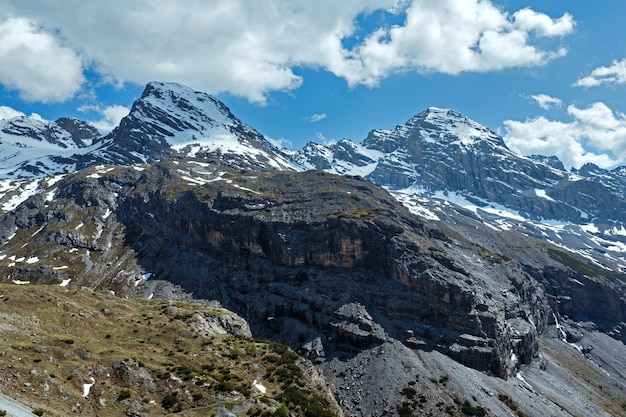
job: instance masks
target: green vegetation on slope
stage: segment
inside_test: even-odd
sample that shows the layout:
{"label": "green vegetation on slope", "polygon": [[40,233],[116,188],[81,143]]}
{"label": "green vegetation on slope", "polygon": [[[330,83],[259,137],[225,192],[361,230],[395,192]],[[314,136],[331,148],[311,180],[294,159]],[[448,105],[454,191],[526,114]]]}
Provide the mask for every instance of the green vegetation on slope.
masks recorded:
{"label": "green vegetation on slope", "polygon": [[[318,387],[311,385],[298,364],[301,359],[292,351],[280,344],[248,338],[238,328],[243,322],[225,310],[188,303],[140,299],[121,299],[99,292],[48,286],[0,285],[0,376],[2,392],[37,409],[44,410],[44,415],[121,416],[127,411],[161,415],[216,415],[220,408],[235,409],[238,415],[273,416],[286,406],[292,415],[311,416],[333,416],[329,402],[321,396]],[[223,331],[230,326],[230,334]],[[219,328],[220,323],[231,323]]]}
{"label": "green vegetation on slope", "polygon": [[548,248],[547,251],[548,255],[553,259],[579,273],[585,275],[592,277],[603,277],[625,281],[626,281],[626,275],[621,273],[607,270],[575,258],[563,250]]}

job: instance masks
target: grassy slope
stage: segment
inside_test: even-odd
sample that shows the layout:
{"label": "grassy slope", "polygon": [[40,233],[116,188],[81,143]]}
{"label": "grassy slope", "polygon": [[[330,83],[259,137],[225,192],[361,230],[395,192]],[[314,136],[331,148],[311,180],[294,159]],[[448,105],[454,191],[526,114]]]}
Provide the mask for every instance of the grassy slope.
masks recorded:
{"label": "grassy slope", "polygon": [[[215,415],[222,406],[230,411],[234,406],[240,415],[273,415],[284,401],[291,411],[303,415],[309,409],[321,416],[330,415],[328,403],[306,379],[297,364],[298,356],[283,346],[232,334],[211,334],[194,324],[203,320],[216,322],[220,316],[233,315],[228,311],[186,303],[139,299],[121,299],[99,292],[48,286],[14,285],[0,285],[0,385],[2,392],[32,406],[44,410],[46,415],[121,416],[128,410],[140,411],[142,415]],[[87,398],[83,397],[84,384],[92,382],[91,377],[96,381]],[[255,379],[268,389],[265,396],[252,386]],[[127,366],[125,370],[114,369],[113,364],[122,359]]]}

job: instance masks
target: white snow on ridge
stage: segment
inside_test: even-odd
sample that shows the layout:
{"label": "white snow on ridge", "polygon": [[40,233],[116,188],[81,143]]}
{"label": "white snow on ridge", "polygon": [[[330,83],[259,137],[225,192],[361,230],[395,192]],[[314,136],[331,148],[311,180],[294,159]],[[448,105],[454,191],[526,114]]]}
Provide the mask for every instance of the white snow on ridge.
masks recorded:
{"label": "white snow on ridge", "polygon": [[211,164],[197,161],[190,160],[192,161],[187,161],[188,164],[193,164],[198,165],[204,168],[211,166],[209,165]]}
{"label": "white snow on ridge", "polygon": [[588,224],[580,226],[582,230],[583,230],[588,233],[592,234],[596,234],[600,233],[600,231],[597,226],[592,223]]}
{"label": "white snow on ridge", "polygon": [[11,211],[15,210],[18,206],[29,198],[37,193],[39,186],[40,180],[39,179],[35,180],[23,182],[20,184],[25,184],[20,193],[12,196],[10,200],[6,202],[1,206],[4,211]]}
{"label": "white snow on ridge", "polygon": [[267,390],[265,386],[261,384],[255,379],[253,382],[253,386],[256,390],[262,394],[266,394]]}
{"label": "white snow on ridge", "polygon": [[50,187],[54,185],[61,180],[67,175],[65,174],[59,174],[61,175],[57,175],[46,178],[46,183],[48,187]]}
{"label": "white snow on ridge", "polygon": [[535,189],[535,195],[538,197],[543,198],[550,201],[555,201],[553,198],[548,195],[547,194],[546,190],[539,189]]}
{"label": "white snow on ridge", "polygon": [[393,196],[401,203],[408,208],[410,212],[419,216],[427,220],[433,221],[437,221],[441,220],[435,213],[427,208],[420,204],[420,197],[415,193],[405,193],[401,191],[390,191]]}
{"label": "white snow on ridge", "polygon": [[623,225],[618,228],[619,227],[615,227],[605,232],[605,234],[609,235],[622,236],[626,236],[626,230]]}
{"label": "white snow on ridge", "polygon": [[[454,144],[461,144],[467,146],[473,145],[478,140],[492,140],[497,139],[497,135],[478,123],[451,110],[433,107],[428,108],[428,114],[425,120],[443,130],[449,135],[458,137],[458,141],[451,142]],[[432,134],[423,136],[430,137],[430,141],[442,140],[443,138],[438,134],[434,136]]]}
{"label": "white snow on ridge", "polygon": [[88,384],[88,383],[83,384],[83,397],[85,397],[86,398],[89,394],[91,389],[95,383],[96,382],[94,378],[93,377],[89,378],[91,379],[92,383]]}
{"label": "white snow on ridge", "polygon": [[237,188],[241,190],[250,192],[256,194],[260,195],[261,193],[257,191],[250,189],[251,188],[242,187],[237,184],[233,184],[233,187]]}

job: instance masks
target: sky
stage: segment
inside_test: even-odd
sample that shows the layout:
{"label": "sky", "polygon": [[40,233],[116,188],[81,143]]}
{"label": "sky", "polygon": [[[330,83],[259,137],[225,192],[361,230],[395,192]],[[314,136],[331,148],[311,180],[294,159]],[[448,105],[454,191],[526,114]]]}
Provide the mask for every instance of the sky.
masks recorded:
{"label": "sky", "polygon": [[104,133],[113,129],[150,81],[178,82],[215,96],[229,106],[235,115],[278,144],[296,150],[310,141],[327,144],[346,138],[360,143],[372,129],[391,129],[431,106],[454,109],[502,135],[509,148],[524,155],[538,154],[559,157],[568,170],[591,162],[607,170],[626,164],[626,31],[623,24],[626,2],[622,0],[320,0],[118,0],[96,1],[74,0],[4,0],[0,13],[0,119],[26,115],[51,120],[67,115],[91,122]]}

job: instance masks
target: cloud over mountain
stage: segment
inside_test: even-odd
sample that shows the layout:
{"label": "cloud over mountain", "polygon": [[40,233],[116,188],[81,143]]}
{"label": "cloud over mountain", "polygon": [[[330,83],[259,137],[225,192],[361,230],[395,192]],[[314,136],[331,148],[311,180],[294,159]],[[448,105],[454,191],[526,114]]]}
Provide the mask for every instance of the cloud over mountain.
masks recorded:
{"label": "cloud over mountain", "polygon": [[[573,31],[574,21],[568,13],[556,19],[526,8],[509,15],[489,1],[467,1],[449,0],[437,2],[392,0],[293,2],[289,4],[276,0],[261,3],[238,0],[213,1],[210,7],[201,2],[172,3],[164,0],[127,2],[112,0],[105,3],[70,0],[59,3],[7,0],[8,13],[19,18],[0,18],[0,36],[4,41],[0,53],[7,59],[16,59],[22,70],[12,67],[0,71],[0,82],[19,91],[26,99],[48,101],[66,99],[75,93],[83,81],[83,67],[93,68],[103,77],[114,82],[144,83],[154,79],[179,81],[211,93],[228,92],[263,104],[269,92],[294,90],[303,83],[298,67],[321,68],[347,80],[350,85],[375,85],[381,80],[401,71],[454,73],[470,71],[482,72],[515,67],[541,65],[566,53],[562,48],[544,49],[535,42],[540,38],[565,36]],[[375,15],[382,17],[372,25],[361,25],[361,21]],[[37,41],[22,42],[25,37],[36,37]],[[34,61],[46,63],[40,66],[31,65]]]}
{"label": "cloud over mountain", "polygon": [[504,123],[506,131],[504,138],[507,144],[512,150],[525,155],[537,154],[558,156],[566,167],[579,167],[590,161],[603,168],[610,168],[626,163],[626,115],[614,111],[602,102],[597,102],[586,108],[579,108],[574,105],[567,106],[567,112],[573,120],[568,122],[549,120],[542,116],[522,121],[506,120]]}
{"label": "cloud over mountain", "polygon": [[6,64],[0,66],[0,83],[10,90],[16,90],[23,99],[29,101],[52,102],[63,101],[74,95],[80,88],[84,81],[83,71],[81,59],[76,51],[64,45],[54,34],[39,27],[29,19],[23,18],[9,18],[4,20],[0,19],[0,61]]}

